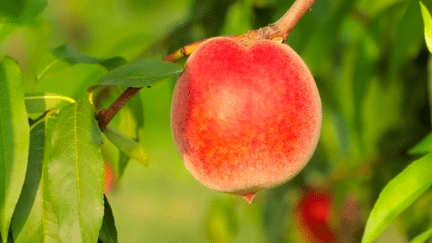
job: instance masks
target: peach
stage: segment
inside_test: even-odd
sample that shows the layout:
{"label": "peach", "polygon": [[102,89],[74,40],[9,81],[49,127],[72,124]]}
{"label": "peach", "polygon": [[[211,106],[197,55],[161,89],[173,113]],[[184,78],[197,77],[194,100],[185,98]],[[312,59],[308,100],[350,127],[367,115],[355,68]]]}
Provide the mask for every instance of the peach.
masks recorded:
{"label": "peach", "polygon": [[274,187],[285,182],[294,176],[307,164],[317,145],[321,128],[322,111],[319,93],[314,80],[306,65],[297,53],[287,45],[269,40],[259,40],[248,46],[244,46],[229,37],[216,37],[203,42],[187,60],[185,70],[178,79],[174,89],[171,111],[171,124],[174,141],[185,165],[194,177],[208,187],[218,191],[241,195],[251,202],[253,197],[260,189]]}

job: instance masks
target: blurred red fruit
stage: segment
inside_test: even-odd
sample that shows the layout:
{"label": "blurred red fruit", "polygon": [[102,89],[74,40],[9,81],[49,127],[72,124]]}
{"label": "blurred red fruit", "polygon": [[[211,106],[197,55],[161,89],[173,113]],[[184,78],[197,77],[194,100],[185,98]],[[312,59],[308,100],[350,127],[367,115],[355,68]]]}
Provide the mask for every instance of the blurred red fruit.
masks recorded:
{"label": "blurred red fruit", "polygon": [[105,162],[104,169],[105,167],[105,179],[104,190],[105,194],[106,194],[116,189],[117,179],[115,172],[112,167],[109,163]]}
{"label": "blurred red fruit", "polygon": [[322,192],[310,190],[303,197],[299,203],[298,210],[299,220],[302,227],[302,230],[306,231],[308,242],[336,242],[336,236],[330,225],[331,218],[333,214],[332,210],[333,198],[332,194],[329,192]]}

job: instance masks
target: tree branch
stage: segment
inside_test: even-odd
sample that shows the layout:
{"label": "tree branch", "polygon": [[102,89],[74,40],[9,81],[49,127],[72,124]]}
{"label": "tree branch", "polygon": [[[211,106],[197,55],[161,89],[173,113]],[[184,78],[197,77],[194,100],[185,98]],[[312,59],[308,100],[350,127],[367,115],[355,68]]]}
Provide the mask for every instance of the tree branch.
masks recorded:
{"label": "tree branch", "polygon": [[[229,36],[242,44],[246,46],[258,40],[263,39],[267,39],[282,42],[286,41],[286,40],[296,25],[306,12],[310,10],[316,0],[296,0],[293,4],[283,16],[276,22],[269,25],[256,30],[251,30],[244,34]],[[178,50],[167,56],[164,60],[170,62],[174,62],[184,57],[192,54],[200,44],[207,39],[204,39],[185,46]]]}
{"label": "tree branch", "polygon": [[316,0],[296,0],[293,4],[285,14],[277,21],[273,24],[272,28],[276,29],[275,33],[270,35],[271,38],[282,38],[284,42],[305,13],[311,9]]}
{"label": "tree branch", "polygon": [[109,123],[122,107],[142,88],[133,87],[129,87],[122,93],[120,97],[117,98],[109,108],[105,109],[101,109],[96,116],[97,121],[98,119],[98,124],[101,131],[104,131],[107,126]]}
{"label": "tree branch", "polygon": [[[260,39],[267,39],[282,42],[286,40],[298,22],[307,11],[309,11],[316,0],[296,0],[288,10],[278,21],[260,29],[248,31],[247,33],[233,36],[229,36],[246,46]],[[109,108],[100,110],[96,116],[100,130],[102,131],[106,128],[108,124],[118,112],[141,88],[130,87],[124,91],[124,92]],[[184,57],[191,55],[205,39],[193,43],[188,45],[187,45],[165,57],[163,61],[174,62]]]}

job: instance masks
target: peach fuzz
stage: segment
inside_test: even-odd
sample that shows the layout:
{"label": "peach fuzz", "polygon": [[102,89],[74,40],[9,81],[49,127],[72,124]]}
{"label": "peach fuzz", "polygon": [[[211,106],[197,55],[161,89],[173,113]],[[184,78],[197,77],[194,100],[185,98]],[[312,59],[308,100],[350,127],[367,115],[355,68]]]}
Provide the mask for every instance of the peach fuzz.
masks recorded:
{"label": "peach fuzz", "polygon": [[174,90],[171,111],[171,124],[174,141],[185,165],[194,177],[209,188],[219,191],[241,195],[251,202],[255,194],[261,189],[274,187],[283,183],[293,177],[307,164],[317,145],[321,129],[322,111],[319,93],[312,75],[300,56],[288,45],[268,40],[259,40],[248,46],[244,46],[229,37],[216,37],[203,42],[187,60],[185,70],[178,79]]}

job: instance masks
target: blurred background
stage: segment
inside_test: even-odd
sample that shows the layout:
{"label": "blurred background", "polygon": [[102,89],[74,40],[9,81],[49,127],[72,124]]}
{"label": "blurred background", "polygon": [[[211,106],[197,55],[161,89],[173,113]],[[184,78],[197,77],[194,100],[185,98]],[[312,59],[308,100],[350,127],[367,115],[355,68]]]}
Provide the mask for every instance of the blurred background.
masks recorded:
{"label": "blurred background", "polygon": [[[430,77],[429,53],[424,42],[423,25],[419,2],[410,0],[317,0],[311,11],[306,14],[289,37],[287,43],[301,55],[315,77],[323,103],[323,128],[318,148],[306,168],[292,180],[276,188],[259,193],[251,206],[243,198],[211,191],[195,180],[184,167],[173,145],[169,124],[169,112],[174,79],[169,79],[139,93],[145,120],[144,128],[139,130],[137,136],[149,154],[150,166],[146,168],[132,160],[123,171],[114,172],[122,179],[106,193],[113,209],[120,242],[359,242],[369,213],[383,187],[417,157],[406,154],[408,150],[425,136],[431,129],[430,108],[428,101]],[[86,89],[97,82],[107,71],[99,65],[79,64],[68,67],[51,76],[37,76],[50,49],[66,43],[74,45],[85,54],[98,57],[122,56],[129,61],[139,58],[161,59],[171,52],[189,43],[212,36],[238,34],[267,25],[279,19],[291,5],[293,0],[52,0],[34,21],[16,31],[0,45],[0,56],[9,55],[18,61],[25,75],[25,92],[52,92],[76,98],[86,98]],[[411,206],[394,220],[376,242],[406,242],[432,226],[432,193],[430,189]],[[107,162],[117,160],[120,156],[114,150],[107,158]],[[119,117],[113,124],[123,126]]]}

